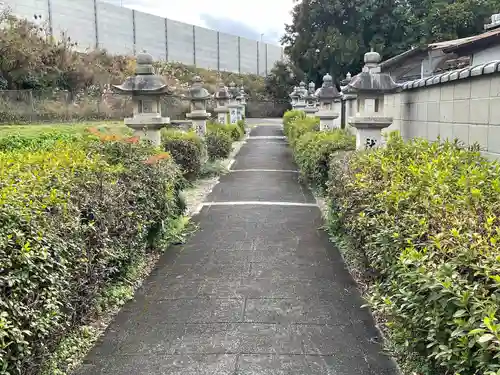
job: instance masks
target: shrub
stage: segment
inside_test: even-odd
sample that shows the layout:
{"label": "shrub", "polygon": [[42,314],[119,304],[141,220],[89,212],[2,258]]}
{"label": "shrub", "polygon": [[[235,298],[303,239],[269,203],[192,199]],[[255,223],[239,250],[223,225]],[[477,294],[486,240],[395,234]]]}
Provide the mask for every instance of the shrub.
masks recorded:
{"label": "shrub", "polygon": [[185,177],[191,179],[196,177],[200,170],[204,153],[205,153],[203,141],[194,131],[186,132],[168,129],[162,132],[162,140],[165,150],[170,153],[175,162],[179,165]]}
{"label": "shrub", "polygon": [[246,128],[245,119],[237,121],[237,125],[241,131],[241,137],[246,134]]}
{"label": "shrub", "polygon": [[370,301],[376,313],[384,315],[391,340],[402,355],[418,355],[427,362],[427,367],[418,369],[419,373],[432,374],[436,373],[469,375],[476,374],[497,374],[500,366],[500,244],[500,164],[486,160],[477,152],[461,148],[456,144],[448,142],[442,143],[417,140],[406,143],[397,135],[391,135],[386,147],[369,152],[355,153],[343,160],[332,162],[329,185],[330,213],[330,227],[336,234],[339,229],[351,240],[350,252],[362,255],[365,267],[371,271]]}
{"label": "shrub", "polygon": [[236,124],[227,124],[209,123],[207,126],[207,130],[208,132],[217,131],[222,131],[229,135],[233,142],[234,141],[238,141],[242,139],[244,135],[244,132],[242,132],[240,127]]}
{"label": "shrub", "polygon": [[183,206],[178,194],[183,182],[180,172],[167,153],[158,153],[153,148],[139,144],[134,137],[125,141],[101,140],[93,135],[74,142],[60,142],[51,150],[32,150],[26,149],[0,152],[0,165],[9,167],[0,169],[0,285],[0,367],[5,374],[37,374],[42,362],[58,343],[64,333],[81,324],[97,296],[106,284],[120,278],[122,272],[139,255],[153,250],[170,222],[182,214]]}
{"label": "shrub", "polygon": [[319,120],[320,119],[316,118],[307,117],[302,119],[297,119],[289,124],[286,136],[287,136],[288,140],[293,149],[295,148],[295,144],[300,137],[309,132],[318,131],[319,129]]}
{"label": "shrub", "polygon": [[223,159],[228,158],[231,152],[232,148],[232,140],[228,133],[222,130],[217,129],[209,132],[206,135],[205,141],[207,146],[207,151],[209,160]]}
{"label": "shrub", "polygon": [[298,110],[290,110],[285,112],[283,118],[284,132],[285,136],[288,136],[289,126],[290,128],[291,123],[297,120],[305,119],[307,117],[306,116],[305,112]]}
{"label": "shrub", "polygon": [[355,137],[347,131],[340,129],[326,132],[310,132],[306,133],[295,142],[294,157],[303,177],[308,182],[316,188],[323,190],[328,180],[329,166],[331,158],[337,156],[339,151],[354,150],[355,146]]}
{"label": "shrub", "polygon": [[56,132],[47,133],[36,135],[27,136],[19,135],[9,135],[4,137],[0,137],[0,151],[10,151],[22,149],[42,150],[43,149],[48,150],[53,148],[57,144],[74,142],[82,137],[80,134],[71,134]]}

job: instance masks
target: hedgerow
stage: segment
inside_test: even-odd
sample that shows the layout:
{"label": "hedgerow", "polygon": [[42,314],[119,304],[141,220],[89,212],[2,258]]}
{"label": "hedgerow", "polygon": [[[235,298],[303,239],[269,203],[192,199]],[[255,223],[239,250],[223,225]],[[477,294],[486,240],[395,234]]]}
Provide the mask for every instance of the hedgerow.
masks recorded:
{"label": "hedgerow", "polygon": [[284,132],[285,136],[289,136],[289,128],[291,124],[297,120],[305,119],[306,115],[304,111],[298,110],[290,110],[285,112],[283,118],[283,122]]}
{"label": "hedgerow", "polygon": [[220,129],[214,129],[207,132],[205,139],[207,150],[208,157],[211,161],[219,159],[224,159],[228,158],[232,150],[232,139],[230,135],[226,130]]}
{"label": "hedgerow", "polygon": [[368,152],[357,152],[332,162],[328,187],[328,198],[330,202],[329,225],[333,235],[348,238],[347,255],[356,257],[369,286],[368,296],[375,313],[383,317],[391,345],[402,359],[413,357],[420,358],[417,373],[428,374],[492,375],[500,372],[500,199],[500,164],[486,160],[478,152],[462,148],[455,144],[415,140],[405,143],[398,135],[391,135],[386,147]]}
{"label": "hedgerow", "polygon": [[211,123],[207,124],[207,130],[208,132],[215,131],[222,131],[226,133],[230,136],[233,141],[238,141],[242,139],[245,133],[244,132],[241,127],[237,124],[226,124]]}
{"label": "hedgerow", "polygon": [[180,167],[185,177],[189,179],[194,179],[200,171],[205,153],[205,146],[202,139],[193,131],[187,132],[178,131],[177,130],[166,129],[162,131],[162,141],[164,149],[169,152],[174,160]]}
{"label": "hedgerow", "polygon": [[133,138],[124,139],[111,135],[101,136],[93,130],[93,134],[71,142],[56,140],[52,147],[24,147],[0,152],[0,273],[0,373],[5,374],[38,374],[41,365],[58,344],[63,335],[84,322],[89,310],[105,285],[117,280],[138,255],[154,251],[172,222],[182,214],[184,206],[178,194],[183,185],[182,175],[168,153],[161,153]]}

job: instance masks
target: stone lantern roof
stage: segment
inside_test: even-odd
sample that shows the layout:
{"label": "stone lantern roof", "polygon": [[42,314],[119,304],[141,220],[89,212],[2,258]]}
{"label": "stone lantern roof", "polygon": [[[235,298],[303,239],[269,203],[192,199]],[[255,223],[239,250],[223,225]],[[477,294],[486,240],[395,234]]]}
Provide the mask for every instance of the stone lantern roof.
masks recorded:
{"label": "stone lantern roof", "polygon": [[240,91],[239,93],[241,97],[245,99],[247,96],[248,98],[248,96],[245,91],[244,88],[244,86],[242,86],[240,87]]}
{"label": "stone lantern roof", "polygon": [[227,88],[222,81],[219,85],[217,90],[214,96],[216,98],[214,99],[222,100],[226,100],[230,98],[230,94]]}
{"label": "stone lantern roof", "polygon": [[309,88],[306,97],[307,100],[311,100],[316,99],[315,93],[316,91],[315,83],[311,81],[308,86]]}
{"label": "stone lantern roof", "polygon": [[192,81],[192,85],[189,89],[189,93],[190,95],[188,99],[201,101],[202,100],[208,100],[211,96],[209,92],[203,87],[203,82],[200,76],[195,76]]}
{"label": "stone lantern roof", "polygon": [[400,87],[392,78],[388,73],[382,73],[379,64],[381,60],[380,54],[372,50],[364,55],[364,59],[365,65],[360,73],[351,79],[344,92],[367,93],[372,93],[379,94],[397,91]]}
{"label": "stone lantern roof", "polygon": [[308,95],[308,91],[306,87],[306,83],[303,81],[302,80],[299,84],[298,93],[299,97],[302,98],[306,97]]}
{"label": "stone lantern roof", "polygon": [[294,88],[292,92],[289,96],[293,99],[297,99],[299,96],[299,91],[298,93],[299,88],[296,86],[294,86]]}
{"label": "stone lantern roof", "polygon": [[149,95],[170,95],[174,93],[167,85],[163,78],[163,77],[153,74],[153,57],[144,51],[136,56],[136,68],[135,75],[127,78],[121,85],[113,85],[113,87],[117,92],[122,94]]}
{"label": "stone lantern roof", "polygon": [[341,95],[333,84],[333,79],[331,75],[327,73],[324,77],[322,87],[317,90],[315,94],[317,98],[321,101],[330,100],[334,100],[340,98]]}
{"label": "stone lantern roof", "polygon": [[240,91],[239,90],[234,82],[231,82],[229,86],[229,92],[231,96],[231,98],[235,99],[236,98],[240,95]]}

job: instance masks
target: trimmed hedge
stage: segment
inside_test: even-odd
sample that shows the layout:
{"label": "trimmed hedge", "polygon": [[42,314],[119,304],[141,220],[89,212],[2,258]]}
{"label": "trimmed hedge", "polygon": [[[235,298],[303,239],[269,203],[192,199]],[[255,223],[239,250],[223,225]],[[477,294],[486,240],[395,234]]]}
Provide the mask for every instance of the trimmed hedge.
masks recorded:
{"label": "trimmed hedge", "polygon": [[0,152],[0,237],[0,369],[3,374],[35,374],[64,334],[84,321],[94,301],[104,286],[120,277],[123,271],[138,255],[153,251],[173,221],[182,214],[184,206],[178,195],[184,181],[178,168],[167,153],[159,153],[153,148],[139,143],[135,137],[123,141],[111,136],[100,137],[87,136],[74,142],[55,141],[51,150],[46,147]]}
{"label": "trimmed hedge", "polygon": [[219,159],[224,159],[228,158],[232,150],[232,139],[230,135],[227,130],[221,129],[214,129],[207,132],[205,139],[207,150],[208,157],[211,161]]}
{"label": "trimmed hedge", "polygon": [[193,131],[185,132],[177,130],[167,129],[162,130],[162,141],[164,149],[169,152],[176,163],[178,164],[186,178],[192,180],[199,174],[205,153],[205,147],[202,139]]}
{"label": "trimmed hedge", "polygon": [[301,137],[307,133],[312,132],[319,132],[319,123],[320,123],[318,118],[305,117],[303,118],[298,118],[290,123],[285,134],[287,137],[289,143],[294,150],[296,146],[296,143],[299,139]]}
{"label": "trimmed hedge", "polygon": [[207,124],[207,131],[209,132],[218,131],[222,131],[226,133],[231,137],[232,141],[238,141],[242,139],[245,133],[244,132],[239,125],[235,124],[226,124],[211,123]]}
{"label": "trimmed hedge", "polygon": [[500,364],[500,164],[486,160],[477,152],[462,148],[451,142],[443,143],[415,140],[406,143],[397,135],[391,135],[386,147],[369,152],[358,152],[331,163],[328,197],[330,202],[330,227],[334,235],[340,234],[349,240],[348,257],[356,258],[370,286],[368,293],[375,313],[382,315],[387,322],[388,336],[398,355],[421,364],[415,371],[424,374],[499,374]]}
{"label": "trimmed hedge", "polygon": [[[339,156],[342,151],[351,150],[355,150],[355,137],[346,130],[337,129],[332,131],[318,132],[314,131],[305,133],[295,141],[294,157],[303,178],[316,189],[322,192],[328,181],[328,177],[331,159]],[[300,122],[304,120],[298,120],[296,124]]]}
{"label": "trimmed hedge", "polygon": [[306,118],[306,114],[304,111],[296,110],[288,110],[290,111],[286,111],[283,117],[283,122],[284,132],[285,136],[289,137],[289,128],[291,124],[297,120],[301,120]]}

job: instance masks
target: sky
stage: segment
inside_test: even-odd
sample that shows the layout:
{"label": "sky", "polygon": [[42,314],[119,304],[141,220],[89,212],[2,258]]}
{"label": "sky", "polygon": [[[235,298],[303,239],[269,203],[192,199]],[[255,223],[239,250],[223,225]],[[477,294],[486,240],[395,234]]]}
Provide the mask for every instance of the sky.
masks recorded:
{"label": "sky", "polygon": [[223,32],[233,34],[251,39],[260,40],[263,33],[262,41],[279,45],[279,40],[284,32],[284,24],[291,21],[290,12],[293,6],[294,0],[105,0],[105,1],[129,7],[142,11],[179,21],[213,29]]}

